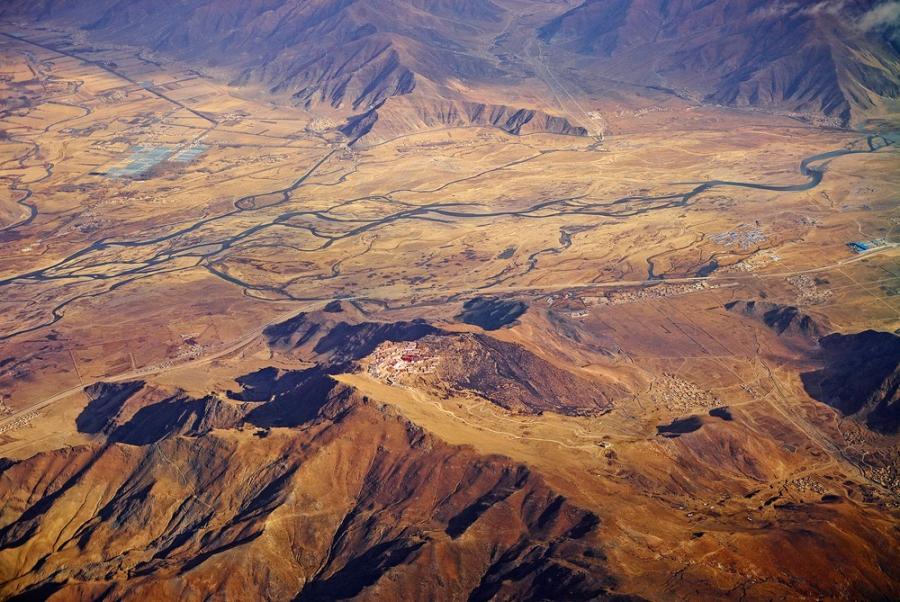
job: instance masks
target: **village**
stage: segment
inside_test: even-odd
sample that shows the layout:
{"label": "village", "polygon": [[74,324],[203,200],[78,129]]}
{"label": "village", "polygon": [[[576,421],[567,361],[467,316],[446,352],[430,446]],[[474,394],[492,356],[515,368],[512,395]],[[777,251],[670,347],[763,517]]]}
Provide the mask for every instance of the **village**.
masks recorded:
{"label": "village", "polygon": [[711,408],[721,405],[721,400],[712,393],[680,378],[670,373],[664,373],[662,377],[653,382],[648,393],[649,400],[656,406],[660,406],[670,411],[679,412],[688,411],[700,408]]}
{"label": "village", "polygon": [[831,290],[822,288],[818,285],[826,283],[818,279],[805,274],[789,276],[786,281],[793,286],[798,292],[797,303],[801,305],[813,305],[825,303],[834,295]]}
{"label": "village", "polygon": [[693,283],[675,284],[663,284],[633,289],[627,289],[608,292],[605,297],[585,298],[586,303],[595,303],[599,305],[616,305],[651,299],[658,299],[683,295],[710,289],[718,287],[703,281],[691,282]]}
{"label": "village", "polygon": [[611,306],[637,302],[647,300],[652,300],[684,295],[717,288],[718,286],[703,280],[688,283],[670,284],[656,284],[648,286],[630,287],[607,292],[603,295],[587,295],[581,296],[574,292],[550,295],[546,297],[547,306],[558,312],[568,312],[568,317],[575,318],[583,318],[588,316],[591,308],[597,306]]}

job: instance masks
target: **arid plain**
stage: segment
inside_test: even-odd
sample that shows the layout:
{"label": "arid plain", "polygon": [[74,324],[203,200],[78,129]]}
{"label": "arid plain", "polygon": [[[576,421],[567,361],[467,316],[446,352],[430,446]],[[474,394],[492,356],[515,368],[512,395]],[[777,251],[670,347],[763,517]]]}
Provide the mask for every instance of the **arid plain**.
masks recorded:
{"label": "arid plain", "polygon": [[[685,599],[890,598],[900,596],[897,410],[847,409],[837,379],[859,387],[850,397],[896,405],[896,338],[900,323],[900,155],[895,134],[815,127],[784,115],[652,98],[614,113],[587,106],[584,135],[508,131],[474,125],[369,136],[350,146],[329,113],[285,106],[184,65],[161,64],[126,46],[91,46],[65,32],[34,29],[0,37],[0,397],[1,590],[6,595],[37,591],[67,599],[113,596],[203,598],[196,586],[219,574],[232,596],[247,582],[272,586],[271,596],[323,599],[363,549],[378,572],[342,593],[372,599],[409,596],[413,576],[435,570],[465,598],[469,590],[516,598],[516,570],[494,584],[477,566],[557,564],[564,592]],[[445,526],[440,511],[465,482],[454,470],[500,462],[500,489],[475,496]],[[297,457],[300,468],[277,479],[278,495],[255,482],[260,473]],[[526,532],[544,546],[530,558],[505,530]],[[887,361],[882,381],[857,383],[848,375]],[[384,541],[405,541],[416,527],[415,542],[382,557]],[[375,488],[365,506],[351,492]]]}

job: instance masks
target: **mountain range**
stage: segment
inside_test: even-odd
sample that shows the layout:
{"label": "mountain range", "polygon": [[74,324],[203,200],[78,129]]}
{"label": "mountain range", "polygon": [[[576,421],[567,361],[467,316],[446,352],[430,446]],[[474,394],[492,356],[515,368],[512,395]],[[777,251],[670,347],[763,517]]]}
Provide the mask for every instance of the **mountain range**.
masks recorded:
{"label": "mountain range", "polygon": [[369,133],[382,117],[391,122],[377,125],[387,133],[424,126],[477,124],[498,126],[511,132],[544,131],[572,134],[603,133],[584,106],[611,97],[621,104],[646,102],[646,97],[674,97],[689,102],[774,111],[844,126],[883,114],[900,96],[900,43],[891,3],[862,0],[807,2],[771,2],[760,0],[588,0],[579,4],[530,0],[258,0],[240,1],[186,0],[169,5],[163,12],[153,0],[104,0],[87,4],[73,0],[12,0],[0,8],[0,18],[36,18],[83,29],[92,40],[137,45],[209,68],[223,69],[233,83],[262,90],[294,105],[332,109],[347,121],[345,132],[354,139]]}

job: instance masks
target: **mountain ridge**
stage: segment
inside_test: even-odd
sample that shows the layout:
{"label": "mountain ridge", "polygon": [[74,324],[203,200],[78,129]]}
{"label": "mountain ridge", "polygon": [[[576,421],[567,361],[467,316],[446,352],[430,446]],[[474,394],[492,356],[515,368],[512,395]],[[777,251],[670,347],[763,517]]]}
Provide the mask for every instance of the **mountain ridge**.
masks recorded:
{"label": "mountain ridge", "polygon": [[[376,1],[332,0],[260,0],[244,3],[191,0],[172,7],[178,18],[162,17],[149,0],[105,1],[88,5],[70,0],[13,1],[0,10],[0,19],[38,17],[83,29],[91,39],[115,43],[139,42],[156,51],[228,71],[234,85],[257,87],[291,104],[335,111],[350,121],[343,127],[352,142],[369,133],[384,113],[376,110],[407,96],[411,102],[397,106],[419,126],[492,125],[517,134],[521,124],[490,118],[489,113],[537,115],[527,121],[532,130],[582,135],[592,128],[591,117],[559,101],[559,93],[588,101],[619,93],[615,82],[671,92],[708,104],[786,112],[846,125],[876,114],[900,96],[900,62],[893,25],[858,26],[880,3],[862,0],[842,4],[840,11],[813,4],[684,0],[674,3],[657,0],[590,0],[569,9],[569,3],[452,0]],[[490,89],[500,81],[509,90],[521,89],[521,99],[496,102]],[[533,57],[535,42],[546,49],[537,60]],[[477,106],[494,107],[482,114],[472,115]],[[532,25],[518,22],[525,11]]]}

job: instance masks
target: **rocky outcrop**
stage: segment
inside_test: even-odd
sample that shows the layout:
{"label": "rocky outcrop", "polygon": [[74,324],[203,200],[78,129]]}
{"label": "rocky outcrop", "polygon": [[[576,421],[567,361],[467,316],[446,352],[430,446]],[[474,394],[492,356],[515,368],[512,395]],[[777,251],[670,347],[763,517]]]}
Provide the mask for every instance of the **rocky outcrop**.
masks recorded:
{"label": "rocky outcrop", "polygon": [[688,417],[677,419],[668,424],[664,424],[657,426],[657,434],[669,438],[676,438],[682,435],[694,432],[703,427],[703,420],[698,416],[688,416]]}
{"label": "rocky outcrop", "polygon": [[[540,110],[513,107],[505,105],[423,98],[417,99],[409,111],[414,117],[405,116],[406,119],[422,127],[454,127],[477,126],[494,127],[514,135],[533,133],[545,133],[574,136],[586,136],[588,132],[585,128],[574,124],[564,117],[552,115]],[[380,104],[367,111],[350,117],[339,129],[353,144],[373,132],[378,133]],[[379,137],[383,138],[390,137],[382,133]]]}
{"label": "rocky outcrop", "polygon": [[272,349],[285,352],[290,352],[299,348],[305,348],[310,356],[323,365],[333,366],[344,366],[369,354],[381,343],[387,341],[413,341],[430,334],[440,333],[438,329],[421,320],[390,322],[352,322],[334,319],[341,313],[329,311],[311,313],[301,313],[285,321],[267,327],[263,333]]}
{"label": "rocky outcrop", "polygon": [[368,134],[375,126],[378,121],[378,117],[377,106],[365,112],[350,117],[338,130],[349,139],[349,144],[353,145]]}
{"label": "rocky outcrop", "polygon": [[458,391],[470,391],[508,410],[526,414],[539,414],[547,411],[570,415],[596,415],[609,410],[617,399],[625,394],[625,389],[615,383],[593,379],[558,366],[518,344],[498,340],[483,334],[462,334],[427,337],[419,340],[416,353],[434,360],[433,378],[436,382]]}
{"label": "rocky outcrop", "polygon": [[727,310],[747,316],[759,321],[779,335],[803,337],[814,341],[828,332],[827,328],[823,326],[814,318],[802,312],[796,307],[761,301],[751,300],[747,301],[731,301],[724,306]]}
{"label": "rocky outcrop", "polygon": [[496,330],[513,323],[527,311],[528,306],[522,301],[510,301],[497,298],[483,297],[474,297],[463,304],[462,311],[457,315],[456,319],[469,324],[476,325],[486,330]]}
{"label": "rocky outcrop", "polygon": [[114,426],[116,419],[128,399],[132,397],[146,385],[143,381],[133,381],[124,383],[99,383],[86,388],[85,393],[90,400],[85,408],[76,419],[76,427],[80,433],[96,434],[107,430]]}
{"label": "rocky outcrop", "polygon": [[149,387],[142,380],[120,383],[99,383],[86,388],[90,401],[76,418],[75,423],[80,432],[90,434],[104,434],[109,440],[133,444],[147,444],[175,434],[200,435],[216,428],[227,428],[239,423],[243,418],[244,412],[236,405],[215,397],[193,398],[181,392]]}
{"label": "rocky outcrop", "polygon": [[889,434],[896,434],[900,425],[900,337],[893,333],[869,330],[853,334],[832,334],[819,340],[821,350],[817,357],[823,362],[823,368],[801,374],[805,389],[812,397],[838,410],[842,415],[851,417],[864,423],[872,430]]}
{"label": "rocky outcrop", "polygon": [[460,126],[475,125],[493,126],[515,135],[531,132],[543,132],[567,135],[582,136],[587,135],[587,129],[572,124],[568,119],[532,109],[511,107],[507,105],[447,101],[434,103],[424,103],[418,106],[417,110],[422,121],[428,125]]}

